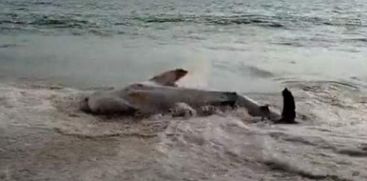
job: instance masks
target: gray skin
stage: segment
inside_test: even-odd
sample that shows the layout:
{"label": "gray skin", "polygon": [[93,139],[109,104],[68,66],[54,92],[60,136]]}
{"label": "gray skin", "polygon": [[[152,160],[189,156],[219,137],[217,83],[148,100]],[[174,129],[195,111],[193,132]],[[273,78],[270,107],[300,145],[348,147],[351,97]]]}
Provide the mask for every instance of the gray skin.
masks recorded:
{"label": "gray skin", "polygon": [[[147,88],[148,86],[152,87],[161,85],[174,87],[176,86],[175,82],[187,74],[187,71],[182,69],[176,69],[174,70],[168,71],[155,76],[148,81],[129,85],[125,88],[105,91],[100,92],[96,92],[82,99],[80,103],[80,107],[82,111],[94,114],[132,114],[138,111],[143,112],[147,112],[144,108],[144,104],[139,103],[139,98],[132,99],[133,96],[129,96],[136,90],[140,90],[144,84]],[[141,105],[141,107],[138,106]]]}
{"label": "gray skin", "polygon": [[168,71],[156,76],[145,82],[132,84],[122,89],[110,90],[109,91],[97,92],[84,99],[81,103],[81,109],[84,111],[95,114],[120,114],[131,115],[136,112],[140,112],[146,114],[150,114],[165,113],[172,109],[191,109],[195,110],[205,106],[237,106],[246,108],[251,116],[268,117],[271,120],[278,120],[282,117],[277,113],[269,109],[265,106],[260,106],[259,104],[247,97],[239,95],[235,92],[217,91],[204,90],[187,88],[177,87],[175,82],[187,74],[187,71],[182,69],[177,69]]}
{"label": "gray skin", "polygon": [[88,113],[97,114],[131,114],[137,110],[134,107],[130,105],[130,103],[125,100],[117,95],[116,95],[114,91],[106,91],[104,92],[98,92],[94,93],[91,95],[84,98],[81,102],[80,106],[81,110]]}

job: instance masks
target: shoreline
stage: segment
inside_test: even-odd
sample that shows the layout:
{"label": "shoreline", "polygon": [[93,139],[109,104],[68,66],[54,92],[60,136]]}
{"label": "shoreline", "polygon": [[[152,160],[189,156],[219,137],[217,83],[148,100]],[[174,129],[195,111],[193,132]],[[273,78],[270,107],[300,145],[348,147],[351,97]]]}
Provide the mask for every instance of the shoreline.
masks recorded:
{"label": "shoreline", "polygon": [[[53,179],[66,180],[113,180],[114,178],[137,179],[137,174],[142,179],[179,180],[184,178],[217,180],[260,179],[270,180],[287,178],[308,180],[321,179],[362,180],[367,177],[363,171],[367,169],[363,161],[367,156],[367,136],[364,132],[367,124],[363,117],[367,112],[367,97],[358,94],[353,90],[331,82],[311,83],[306,84],[298,83],[287,84],[294,90],[298,112],[298,119],[303,119],[300,125],[274,125],[263,123],[251,123],[241,120],[241,111],[236,111],[228,114],[186,119],[175,119],[159,116],[138,120],[116,117],[108,118],[91,116],[77,111],[73,102],[82,91],[71,88],[21,85],[15,86],[0,84],[0,162],[0,178],[22,180],[34,179],[39,180]],[[257,95],[260,101],[276,102],[281,96],[269,95]]]}

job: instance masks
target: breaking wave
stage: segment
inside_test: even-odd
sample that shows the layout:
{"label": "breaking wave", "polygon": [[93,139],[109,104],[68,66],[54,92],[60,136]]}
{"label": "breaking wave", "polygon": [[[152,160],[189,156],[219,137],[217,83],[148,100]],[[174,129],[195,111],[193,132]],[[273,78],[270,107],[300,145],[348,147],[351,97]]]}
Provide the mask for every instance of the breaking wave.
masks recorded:
{"label": "breaking wave", "polygon": [[[367,179],[365,160],[367,153],[365,128],[366,102],[361,101],[365,97],[358,89],[334,82],[309,82],[295,81],[288,84],[294,93],[297,102],[299,115],[305,114],[310,115],[298,125],[272,125],[265,122],[252,122],[250,117],[242,110],[204,117],[196,117],[187,119],[162,116],[138,119],[122,117],[92,116],[79,111],[76,103],[81,95],[88,92],[57,86],[30,83],[10,85],[0,84],[0,152],[3,156],[2,164],[12,173],[0,172],[2,178],[21,180],[48,178],[68,178],[75,172],[86,178],[100,178],[97,180],[111,180],[113,176],[120,178],[135,178],[131,173],[142,175],[138,178],[162,180],[180,180],[184,178],[215,180],[259,180],[265,178],[269,180],[281,180],[285,178],[292,180],[363,180]],[[280,98],[262,94],[257,100],[272,102]],[[63,171],[50,174],[53,170],[56,162]],[[335,173],[335,167],[344,169]],[[9,144],[9,140],[15,141]],[[0,171],[4,170],[0,165]]]}

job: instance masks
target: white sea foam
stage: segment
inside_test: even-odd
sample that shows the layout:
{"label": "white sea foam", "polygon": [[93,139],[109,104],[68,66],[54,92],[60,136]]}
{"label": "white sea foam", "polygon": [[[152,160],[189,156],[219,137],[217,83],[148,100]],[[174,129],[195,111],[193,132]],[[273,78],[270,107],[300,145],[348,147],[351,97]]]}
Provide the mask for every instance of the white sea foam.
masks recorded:
{"label": "white sea foam", "polygon": [[[367,124],[364,118],[366,107],[365,97],[357,91],[336,84],[308,82],[288,84],[296,96],[300,125],[273,125],[266,123],[252,123],[249,116],[242,110],[232,111],[206,117],[196,117],[187,119],[158,115],[148,118],[138,118],[94,116],[79,112],[77,102],[80,96],[88,92],[62,87],[0,84],[0,178],[8,178],[12,180],[72,179],[91,180],[138,179],[175,180],[189,179],[200,180],[257,180],[261,179],[270,180],[288,178],[294,180],[301,179],[342,179],[363,180],[367,177],[365,160],[367,156],[367,149],[365,129]],[[278,96],[256,95],[257,100],[277,103]],[[55,171],[55,165],[61,171]]]}

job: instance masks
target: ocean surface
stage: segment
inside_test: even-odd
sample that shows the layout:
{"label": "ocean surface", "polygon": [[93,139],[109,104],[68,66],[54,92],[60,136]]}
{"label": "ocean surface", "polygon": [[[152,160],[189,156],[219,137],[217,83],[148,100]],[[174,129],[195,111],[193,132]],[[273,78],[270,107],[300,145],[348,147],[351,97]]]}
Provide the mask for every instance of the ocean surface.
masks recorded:
{"label": "ocean surface", "polygon": [[[367,0],[361,0],[202,0],[0,0],[0,180],[83,180],[87,181],[100,180],[112,181],[129,180],[186,180],[248,181],[257,180],[337,180],[367,180]],[[268,104],[277,111],[281,110],[281,90],[286,86],[294,93],[297,107],[297,125],[276,125],[250,118],[245,110],[240,109],[227,112],[219,112],[208,117],[176,118],[165,115],[157,115],[147,118],[107,117],[90,115],[79,111],[77,104],[81,96],[100,89],[124,86],[132,82],[145,80],[156,74],[172,68],[185,68],[191,73],[178,84],[184,86],[233,91],[249,96],[262,104]]]}
{"label": "ocean surface", "polygon": [[272,92],[281,90],[281,81],[307,79],[346,81],[355,84],[364,84],[367,80],[367,5],[364,0],[312,0],[308,1],[294,0],[271,1],[263,0],[244,1],[240,0],[226,0],[222,1],[206,0],[189,0],[185,1],[171,0],[111,0],[107,1],[87,0],[0,0],[0,73],[2,79],[17,78],[48,80],[75,87],[116,86],[143,79],[169,68],[184,67],[195,73],[200,73],[204,68],[210,76],[205,78],[207,86],[217,89],[232,89],[246,92],[257,91]]}

